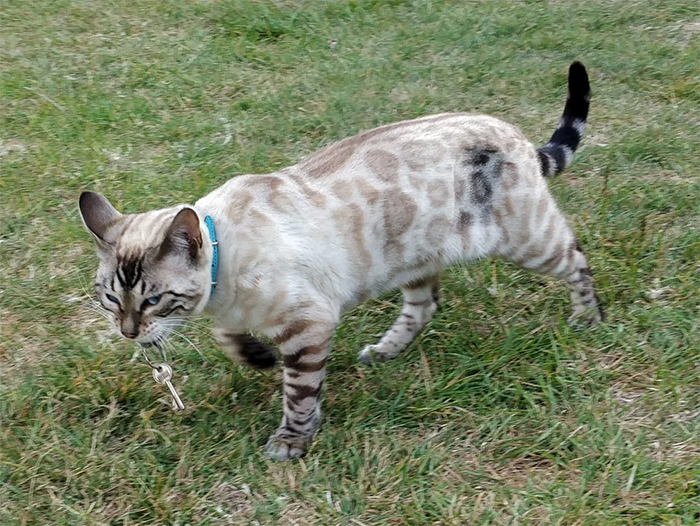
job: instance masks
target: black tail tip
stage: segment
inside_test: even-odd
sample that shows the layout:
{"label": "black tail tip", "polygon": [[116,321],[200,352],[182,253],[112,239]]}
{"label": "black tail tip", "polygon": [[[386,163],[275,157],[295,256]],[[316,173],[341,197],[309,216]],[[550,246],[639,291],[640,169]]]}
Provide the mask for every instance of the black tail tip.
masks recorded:
{"label": "black tail tip", "polygon": [[579,96],[584,97],[590,95],[590,88],[588,75],[586,69],[582,63],[578,61],[574,61],[570,66],[568,80],[568,84],[570,96]]}

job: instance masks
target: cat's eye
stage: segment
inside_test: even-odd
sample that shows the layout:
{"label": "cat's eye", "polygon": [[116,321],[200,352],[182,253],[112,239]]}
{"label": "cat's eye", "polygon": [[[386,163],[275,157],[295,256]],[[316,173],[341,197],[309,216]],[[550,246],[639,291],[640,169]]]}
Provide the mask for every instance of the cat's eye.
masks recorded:
{"label": "cat's eye", "polygon": [[120,305],[119,299],[110,294],[106,294],[106,298],[110,301],[118,305]]}
{"label": "cat's eye", "polygon": [[162,294],[158,294],[160,295],[153,296],[147,299],[145,303],[148,305],[153,306],[157,305],[160,301]]}

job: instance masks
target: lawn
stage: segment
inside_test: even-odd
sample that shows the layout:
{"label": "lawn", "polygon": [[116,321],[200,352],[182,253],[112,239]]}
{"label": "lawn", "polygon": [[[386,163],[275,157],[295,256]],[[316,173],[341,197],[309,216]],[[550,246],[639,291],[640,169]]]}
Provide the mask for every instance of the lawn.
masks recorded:
{"label": "lawn", "polygon": [[[697,0],[651,1],[579,0],[277,0],[0,0],[0,523],[4,525],[488,525],[688,525],[700,522],[700,5]],[[77,197],[85,188],[102,192],[129,213],[193,201],[237,174],[272,172],[335,140],[381,124],[448,110],[490,113],[519,126],[537,144],[547,141],[563,109],[568,64],[578,58],[588,67],[593,91],[589,128],[571,169],[549,184],[587,252],[608,316],[606,323],[583,333],[567,327],[568,295],[564,284],[494,260],[451,270],[443,276],[444,305],[428,329],[399,359],[372,368],[359,365],[355,353],[389,327],[400,306],[393,292],[350,311],[336,337],[325,392],[323,425],[314,445],[304,460],[273,464],[261,452],[281,413],[280,372],[261,373],[234,366],[213,344],[204,319],[188,325],[174,360],[177,385],[188,407],[184,413],[170,412],[166,389],[154,384],[145,365],[129,362],[134,346],[112,334],[103,319],[89,308],[96,258],[77,211]]]}

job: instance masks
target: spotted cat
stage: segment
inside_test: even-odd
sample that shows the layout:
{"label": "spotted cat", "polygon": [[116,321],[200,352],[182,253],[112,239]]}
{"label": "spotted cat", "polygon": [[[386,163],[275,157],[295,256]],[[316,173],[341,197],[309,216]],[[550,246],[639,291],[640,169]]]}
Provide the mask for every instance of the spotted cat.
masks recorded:
{"label": "spotted cat", "polygon": [[[278,460],[303,456],[322,418],[319,399],[332,338],[345,309],[399,286],[405,299],[399,317],[378,342],[363,349],[358,358],[365,363],[385,361],[400,354],[435,314],[439,300],[438,272],[450,266],[497,255],[528,269],[565,279],[571,294],[574,321],[590,324],[600,321],[603,315],[583,250],[550,194],[545,180],[568,167],[584,131],[591,97],[585,67],[576,61],[569,67],[569,93],[562,118],[548,143],[537,150],[516,127],[488,115],[440,114],[380,127],[332,144],[295,165],[271,174],[236,176],[194,204],[122,216],[103,196],[87,191],[80,196],[80,208],[85,225],[94,236],[100,261],[96,283],[97,296],[122,334],[145,346],[162,342],[182,320],[203,312],[214,319],[216,340],[232,359],[258,367],[271,367],[276,361],[272,348],[250,335],[253,331],[270,337],[278,345],[284,365],[283,421],[266,446],[267,455]],[[212,277],[212,263],[219,267]]]}

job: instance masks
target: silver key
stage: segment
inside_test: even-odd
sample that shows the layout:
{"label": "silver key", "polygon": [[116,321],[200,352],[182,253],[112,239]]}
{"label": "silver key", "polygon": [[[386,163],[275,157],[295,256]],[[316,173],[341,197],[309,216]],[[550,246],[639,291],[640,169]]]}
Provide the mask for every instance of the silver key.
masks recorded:
{"label": "silver key", "polygon": [[170,380],[172,379],[173,373],[172,368],[166,363],[161,363],[153,366],[153,376],[155,381],[159,384],[165,384],[169,389],[177,407],[177,410],[183,410],[186,408]]}

